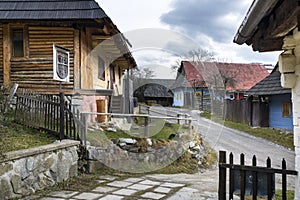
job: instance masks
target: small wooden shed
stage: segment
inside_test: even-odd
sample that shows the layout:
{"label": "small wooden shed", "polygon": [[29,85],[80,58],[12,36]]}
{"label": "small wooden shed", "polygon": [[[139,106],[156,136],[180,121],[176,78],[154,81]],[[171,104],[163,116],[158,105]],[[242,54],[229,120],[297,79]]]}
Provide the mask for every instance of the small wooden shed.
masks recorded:
{"label": "small wooden shed", "polygon": [[[61,0],[18,0],[16,1],[0,1],[0,84],[8,85],[14,83],[18,83],[20,88],[24,88],[39,93],[54,94],[58,93],[60,85],[58,81],[53,80],[53,46],[57,45],[69,51],[69,82],[62,83],[62,89],[66,94],[73,95],[77,93],[87,94],[92,93],[104,98],[108,95],[123,95],[123,75],[125,70],[136,67],[135,61],[128,49],[128,43],[116,26],[101,8],[95,0],[75,0],[77,1]],[[92,51],[104,41],[106,44],[101,46],[101,53],[95,55]]]}

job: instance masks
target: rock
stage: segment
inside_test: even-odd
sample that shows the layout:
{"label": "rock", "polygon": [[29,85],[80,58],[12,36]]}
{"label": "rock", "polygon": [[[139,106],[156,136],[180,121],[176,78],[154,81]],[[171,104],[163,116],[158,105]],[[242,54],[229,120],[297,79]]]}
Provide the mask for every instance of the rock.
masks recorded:
{"label": "rock", "polygon": [[192,148],[196,146],[196,142],[195,141],[191,141],[189,144],[189,148]]}
{"label": "rock", "polygon": [[120,143],[133,144],[135,144],[137,141],[135,139],[127,138],[121,138],[119,139]]}
{"label": "rock", "polygon": [[119,143],[119,146],[122,147],[126,146],[126,143]]}
{"label": "rock", "polygon": [[1,190],[0,195],[0,199],[10,199],[14,197],[12,197],[13,191],[13,190],[10,183],[7,179],[2,178],[0,182],[0,186]]}
{"label": "rock", "polygon": [[12,170],[13,170],[13,166],[10,162],[9,164],[1,164],[0,167],[0,176],[1,176],[6,173]]}
{"label": "rock", "polygon": [[117,131],[116,128],[113,127],[105,129],[110,132],[116,132]]}
{"label": "rock", "polygon": [[151,139],[149,138],[145,139],[147,140],[149,146],[153,146],[151,145],[153,144]]}

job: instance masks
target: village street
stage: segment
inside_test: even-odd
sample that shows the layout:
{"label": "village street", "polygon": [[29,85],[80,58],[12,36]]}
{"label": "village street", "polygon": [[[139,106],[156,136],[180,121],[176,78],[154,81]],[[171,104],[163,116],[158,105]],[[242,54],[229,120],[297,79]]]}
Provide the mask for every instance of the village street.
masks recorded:
{"label": "village street", "polygon": [[[266,160],[269,156],[272,161],[272,167],[277,168],[281,168],[281,164],[283,157],[287,163],[287,168],[293,170],[295,167],[295,155],[294,151],[288,149],[263,139],[252,136],[243,132],[231,129],[224,126],[216,123],[204,118],[199,116],[199,111],[191,111],[183,109],[174,108],[152,107],[151,110],[159,110],[169,114],[175,112],[185,113],[190,115],[195,121],[192,122],[192,124],[196,130],[200,133],[204,140],[216,151],[227,151],[227,160],[229,160],[228,156],[231,151],[234,155],[234,160],[235,164],[239,164],[239,158],[241,153],[245,153],[245,161],[246,165],[251,165],[253,155],[256,155],[257,159],[257,166],[266,166]],[[211,175],[214,174],[217,176],[217,169],[205,172],[197,177],[200,179],[204,179],[208,180]],[[208,181],[207,183],[207,187],[199,185],[197,189],[204,190],[208,189],[217,191],[217,184],[214,185]],[[288,177],[288,184],[290,188],[294,188],[294,181],[293,177]],[[281,177],[276,176],[277,182],[281,182]],[[197,187],[197,184],[193,184],[193,185]],[[279,183],[277,186],[281,186]]]}
{"label": "village street", "polygon": [[[192,111],[184,109],[173,108],[159,107],[151,107],[151,110],[159,111],[163,113],[184,113],[189,114],[194,121],[192,123],[195,129],[200,133],[203,138],[214,150],[219,151],[227,151],[227,156],[231,151],[234,155],[235,159],[235,163],[239,163],[239,155],[244,152],[245,156],[245,160],[246,164],[251,164],[252,155],[256,155],[258,163],[256,164],[265,166],[266,160],[269,156],[272,161],[272,167],[279,168],[281,167],[281,163],[283,158],[286,160],[288,169],[294,169],[294,163],[295,155],[294,151],[288,149],[263,139],[252,136],[243,132],[231,129],[207,119],[200,117],[200,113],[196,110]],[[157,115],[157,113],[153,111],[152,115]]]}

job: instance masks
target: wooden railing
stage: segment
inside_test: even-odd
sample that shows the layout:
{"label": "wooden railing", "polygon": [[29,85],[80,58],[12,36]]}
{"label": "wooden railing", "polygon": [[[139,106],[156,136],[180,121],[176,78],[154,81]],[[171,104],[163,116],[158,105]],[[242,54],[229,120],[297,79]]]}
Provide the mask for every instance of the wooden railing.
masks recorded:
{"label": "wooden railing", "polygon": [[226,163],[226,152],[220,150],[219,155],[219,200],[226,200],[226,196],[227,192],[226,188],[227,178],[227,169],[229,169],[229,187],[228,196],[230,200],[234,199],[234,194],[237,193],[241,200],[245,200],[245,195],[252,195],[252,199],[256,200],[258,196],[266,196],[268,200],[270,200],[274,197],[275,193],[275,174],[282,174],[282,200],[287,200],[287,175],[297,175],[297,171],[291,170],[287,170],[286,162],[283,158],[282,163],[282,169],[271,168],[271,160],[269,157],[266,161],[266,167],[262,167],[256,166],[257,162],[255,154],[252,159],[252,166],[245,165],[245,158],[244,154],[240,154],[240,164],[233,164],[233,155],[234,154],[230,153],[229,158],[229,164]]}
{"label": "wooden railing", "polygon": [[[174,121],[176,117],[176,121],[178,125],[179,124],[183,121],[186,124],[190,123],[189,122],[190,115],[185,113],[178,112],[169,110],[170,109],[166,109],[166,112],[162,112],[162,111],[155,110],[155,107],[153,107],[139,104],[139,113],[148,114],[148,115],[155,114],[156,114],[168,117],[172,117],[172,118]],[[157,107],[160,108],[165,108],[163,107]]]}
{"label": "wooden railing", "polygon": [[191,126],[192,121],[195,119],[183,117],[177,117],[161,116],[157,116],[145,114],[130,114],[110,113],[104,113],[86,112],[82,112],[84,113],[80,113],[80,119],[83,129],[81,133],[82,142],[85,146],[86,144],[86,140],[87,130],[89,121],[89,116],[92,115],[99,115],[106,116],[110,118],[114,117],[119,118],[144,118],[144,137],[146,137],[146,139],[149,135],[149,126],[151,119],[171,120],[175,120],[179,121],[183,120],[186,121],[189,128],[189,129],[193,128]]}
{"label": "wooden railing", "polygon": [[69,138],[69,139],[80,140],[78,132],[76,127],[75,120],[75,116],[72,111],[72,106],[70,101],[61,93],[57,95],[27,94],[17,94],[17,97],[15,113],[15,119],[16,121],[25,125],[31,127],[43,130],[54,133],[58,135],[60,139]]}

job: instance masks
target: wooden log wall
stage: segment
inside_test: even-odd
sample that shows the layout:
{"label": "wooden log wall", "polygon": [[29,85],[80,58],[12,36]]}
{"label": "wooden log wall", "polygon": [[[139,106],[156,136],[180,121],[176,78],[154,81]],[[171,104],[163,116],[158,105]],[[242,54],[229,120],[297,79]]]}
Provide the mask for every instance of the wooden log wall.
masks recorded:
{"label": "wooden log wall", "polygon": [[0,85],[4,84],[3,83],[3,27],[4,26],[0,25]]}
{"label": "wooden log wall", "polygon": [[70,83],[63,83],[62,86],[63,90],[67,93],[72,93],[74,86],[74,29],[70,28],[60,27],[40,27],[32,26],[28,28],[28,58],[18,59],[11,59],[11,82],[19,83],[19,87],[31,89],[37,92],[48,93],[57,93],[59,88],[59,82],[53,80],[53,44],[56,44],[70,50]]}

